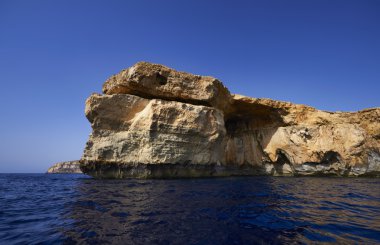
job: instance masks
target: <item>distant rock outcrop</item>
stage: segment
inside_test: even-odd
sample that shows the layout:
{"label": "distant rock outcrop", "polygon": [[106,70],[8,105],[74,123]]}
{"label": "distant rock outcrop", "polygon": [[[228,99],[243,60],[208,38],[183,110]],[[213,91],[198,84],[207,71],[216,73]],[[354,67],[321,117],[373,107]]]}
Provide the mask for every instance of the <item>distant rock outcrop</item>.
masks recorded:
{"label": "distant rock outcrop", "polygon": [[335,113],[318,110],[312,107],[267,99],[260,99],[231,94],[220,81],[214,78],[194,75],[177,71],[161,65],[140,62],[107,80],[103,87],[104,95],[94,94],[87,99],[85,113],[92,126],[93,131],[88,141],[81,160],[81,168],[84,173],[101,178],[150,177],[188,177],[242,175],[293,175],[378,176],[380,172],[380,108],[369,109],[357,112],[339,112]]}
{"label": "distant rock outcrop", "polygon": [[77,159],[77,161],[73,161],[61,162],[55,164],[47,170],[47,173],[51,174],[60,173],[82,173],[81,169],[80,168],[80,163]]}

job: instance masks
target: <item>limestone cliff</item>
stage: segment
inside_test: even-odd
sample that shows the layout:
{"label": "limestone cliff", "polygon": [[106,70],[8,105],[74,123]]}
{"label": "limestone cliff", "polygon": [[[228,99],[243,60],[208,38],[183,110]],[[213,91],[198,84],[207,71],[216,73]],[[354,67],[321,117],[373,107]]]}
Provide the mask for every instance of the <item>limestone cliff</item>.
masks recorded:
{"label": "limestone cliff", "polygon": [[87,99],[85,113],[92,126],[93,131],[87,143],[81,162],[81,168],[84,173],[101,178],[150,177],[184,177],[246,175],[326,175],[345,176],[380,175],[380,108],[369,109],[352,113],[320,111],[312,107],[267,99],[260,99],[231,94],[220,81],[212,77],[200,76],[177,71],[161,65],[140,62],[107,80],[103,87],[103,95],[93,94]]}
{"label": "limestone cliff", "polygon": [[66,162],[60,162],[55,164],[47,170],[47,173],[52,174],[59,174],[63,173],[65,174],[70,173],[68,174],[75,173],[82,173],[81,169],[80,168],[80,162],[78,161],[68,161]]}

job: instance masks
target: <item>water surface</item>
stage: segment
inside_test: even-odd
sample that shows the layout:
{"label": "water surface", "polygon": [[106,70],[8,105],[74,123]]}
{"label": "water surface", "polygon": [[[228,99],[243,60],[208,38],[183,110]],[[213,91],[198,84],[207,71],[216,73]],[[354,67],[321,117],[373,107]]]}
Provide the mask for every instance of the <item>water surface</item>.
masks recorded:
{"label": "water surface", "polygon": [[374,244],[380,243],[380,179],[368,178],[328,178],[304,177],[300,178],[272,177],[245,177],[171,180],[95,180],[82,175],[8,174],[0,174],[0,244],[72,244],[76,243],[103,244],[278,244],[306,244],[318,242]]}

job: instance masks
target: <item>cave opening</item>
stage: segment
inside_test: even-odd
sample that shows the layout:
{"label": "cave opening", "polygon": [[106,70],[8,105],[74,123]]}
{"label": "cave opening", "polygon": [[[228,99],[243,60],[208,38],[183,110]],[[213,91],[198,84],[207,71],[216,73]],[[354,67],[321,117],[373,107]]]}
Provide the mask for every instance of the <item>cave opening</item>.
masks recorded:
{"label": "cave opening", "polygon": [[274,128],[282,126],[287,126],[283,119],[282,115],[284,112],[280,109],[273,108],[272,106],[244,101],[240,101],[236,100],[233,105],[233,109],[225,115],[225,122],[227,133],[228,135],[235,134],[244,133],[248,131],[252,131],[257,130],[268,128]]}
{"label": "cave opening", "polygon": [[341,162],[341,159],[340,154],[334,151],[327,151],[324,155],[322,159],[321,164],[322,164],[328,165],[336,163]]}
{"label": "cave opening", "polygon": [[156,73],[156,79],[160,85],[166,85],[167,83],[167,77],[164,76],[158,73]]}

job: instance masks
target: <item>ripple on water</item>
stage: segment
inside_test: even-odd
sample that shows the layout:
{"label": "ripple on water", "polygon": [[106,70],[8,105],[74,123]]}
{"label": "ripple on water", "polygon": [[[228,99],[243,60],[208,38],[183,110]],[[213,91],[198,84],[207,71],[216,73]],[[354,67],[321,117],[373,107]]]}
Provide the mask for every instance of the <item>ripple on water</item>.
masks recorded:
{"label": "ripple on water", "polygon": [[76,243],[102,244],[106,243],[125,244],[192,244],[313,243],[318,242],[375,244],[380,242],[380,180],[365,178],[355,179],[333,178],[290,178],[256,177],[175,180],[95,180],[82,175],[0,174],[0,243],[8,244],[27,243],[67,244]]}

